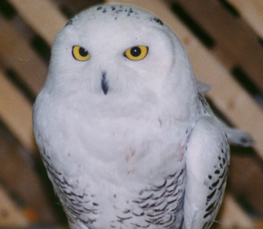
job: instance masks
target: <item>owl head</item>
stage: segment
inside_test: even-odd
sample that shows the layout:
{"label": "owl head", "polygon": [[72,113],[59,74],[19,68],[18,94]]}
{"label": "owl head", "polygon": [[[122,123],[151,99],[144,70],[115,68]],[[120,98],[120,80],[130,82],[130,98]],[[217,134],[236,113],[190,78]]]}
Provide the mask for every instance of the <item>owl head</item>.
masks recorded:
{"label": "owl head", "polygon": [[148,101],[160,101],[165,102],[173,100],[176,107],[176,101],[184,103],[192,98],[192,92],[196,90],[194,75],[186,53],[180,41],[174,33],[159,19],[155,16],[143,10],[134,7],[123,5],[97,5],[82,12],[69,21],[56,38],[53,47],[49,73],[47,82],[51,88],[55,88],[62,93],[82,93],[82,95],[104,100],[113,97],[127,100],[127,98]]}

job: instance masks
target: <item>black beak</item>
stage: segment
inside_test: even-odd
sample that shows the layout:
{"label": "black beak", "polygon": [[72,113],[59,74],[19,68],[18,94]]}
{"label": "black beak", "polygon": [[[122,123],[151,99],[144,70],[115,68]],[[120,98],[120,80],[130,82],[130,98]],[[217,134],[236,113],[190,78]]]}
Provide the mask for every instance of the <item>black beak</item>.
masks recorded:
{"label": "black beak", "polygon": [[107,93],[109,88],[108,83],[106,76],[106,74],[104,71],[102,74],[101,82],[101,86],[103,91],[106,96]]}

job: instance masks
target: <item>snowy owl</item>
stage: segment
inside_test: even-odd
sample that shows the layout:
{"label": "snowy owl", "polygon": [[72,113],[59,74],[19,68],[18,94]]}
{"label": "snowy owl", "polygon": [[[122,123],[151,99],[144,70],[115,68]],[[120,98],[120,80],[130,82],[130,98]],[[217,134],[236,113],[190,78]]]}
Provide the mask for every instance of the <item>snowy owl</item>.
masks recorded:
{"label": "snowy owl", "polygon": [[198,87],[192,68],[185,50],[177,36],[159,19],[146,11],[125,5],[99,5],[85,10],[69,21],[56,38],[54,43],[48,76],[45,84],[37,98],[34,108],[34,134],[50,179],[67,215],[71,229],[133,229],[137,228],[160,229],[202,229],[209,228],[214,220],[223,198],[228,170],[229,158],[229,147],[225,127],[213,114]]}

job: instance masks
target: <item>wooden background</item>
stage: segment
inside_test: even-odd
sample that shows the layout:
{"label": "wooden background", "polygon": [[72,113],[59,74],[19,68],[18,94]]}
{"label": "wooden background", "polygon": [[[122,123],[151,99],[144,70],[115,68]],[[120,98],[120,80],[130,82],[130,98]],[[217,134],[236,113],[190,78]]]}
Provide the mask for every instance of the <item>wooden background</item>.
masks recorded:
{"label": "wooden background", "polygon": [[[209,100],[219,115],[231,125],[239,128],[250,133],[256,143],[255,147],[251,148],[232,147],[231,169],[226,197],[215,228],[263,228],[263,108],[263,0],[132,0],[110,1],[106,2],[122,2],[139,6],[153,12],[173,29],[185,44],[198,79],[213,86],[208,95]],[[61,29],[70,17],[89,6],[103,2],[94,0],[0,0],[0,228],[34,228],[67,228],[65,216],[48,180],[37,150],[32,133],[32,106],[35,98],[43,84],[47,73],[51,45],[57,32]]]}

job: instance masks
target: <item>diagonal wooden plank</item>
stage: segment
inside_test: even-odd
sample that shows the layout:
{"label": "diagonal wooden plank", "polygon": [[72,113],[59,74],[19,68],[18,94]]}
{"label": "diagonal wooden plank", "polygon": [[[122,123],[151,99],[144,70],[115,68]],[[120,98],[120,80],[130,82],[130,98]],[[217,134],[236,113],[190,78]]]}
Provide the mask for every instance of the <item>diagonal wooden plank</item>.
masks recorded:
{"label": "diagonal wooden plank", "polygon": [[261,38],[262,40],[263,38],[263,1],[261,0],[227,0],[228,2],[234,6],[241,15],[247,22],[255,31]]}
{"label": "diagonal wooden plank", "polygon": [[258,38],[254,32],[238,17],[235,17],[226,10],[219,1],[209,0],[197,0],[199,1],[192,0],[188,1],[180,0],[173,0],[170,2],[177,2],[187,11],[197,24],[201,26],[215,41],[215,46],[211,51],[216,54],[223,63],[228,62],[229,70],[233,70],[233,67],[240,66],[258,86],[263,91],[262,65],[263,53],[262,45],[258,42]]}
{"label": "diagonal wooden plank", "polygon": [[22,144],[25,148],[32,152],[35,147],[32,132],[32,106],[30,103],[17,89],[8,79],[0,69],[0,118],[3,120],[10,130]]}
{"label": "diagonal wooden plank", "polygon": [[15,196],[15,198],[23,208],[23,212],[26,213],[27,219],[31,222],[42,222],[51,223],[57,220],[56,216],[57,216],[58,209],[53,209],[55,203],[51,203],[51,198],[47,191],[52,187],[47,185],[45,182],[47,178],[41,173],[38,171],[44,171],[43,163],[39,163],[39,158],[32,160],[27,151],[18,143],[7,129],[0,126],[0,181],[4,184],[6,189]]}
{"label": "diagonal wooden plank", "polygon": [[0,201],[1,199],[0,208],[0,213],[1,211],[0,218],[0,227],[4,228],[11,227],[26,227],[30,224],[29,223],[26,218],[22,212],[11,199],[5,190],[0,185]]}
{"label": "diagonal wooden plank", "polygon": [[29,0],[8,0],[16,9],[26,23],[35,31],[50,45],[52,45],[54,39],[58,31],[62,29],[62,27],[66,24],[67,20],[66,18],[56,6],[53,1],[49,0],[39,0],[35,1]]}
{"label": "diagonal wooden plank", "polygon": [[32,48],[21,34],[15,29],[11,23],[7,21],[2,17],[0,15],[0,35],[1,39],[0,46],[0,54],[1,62],[3,62],[5,66],[12,69],[20,76],[23,81],[33,93],[35,95],[38,93],[44,82],[47,72],[47,67],[36,53],[32,49]]}
{"label": "diagonal wooden plank", "polygon": [[[254,228],[254,224],[246,213],[239,207],[234,198],[232,195],[227,193],[224,198],[225,198],[222,207],[222,209],[220,209],[219,220],[218,218],[219,223],[222,226],[228,228],[234,228],[233,226],[239,227],[238,226],[239,224],[241,228],[246,229]],[[242,225],[241,223],[240,221],[242,221]]]}

